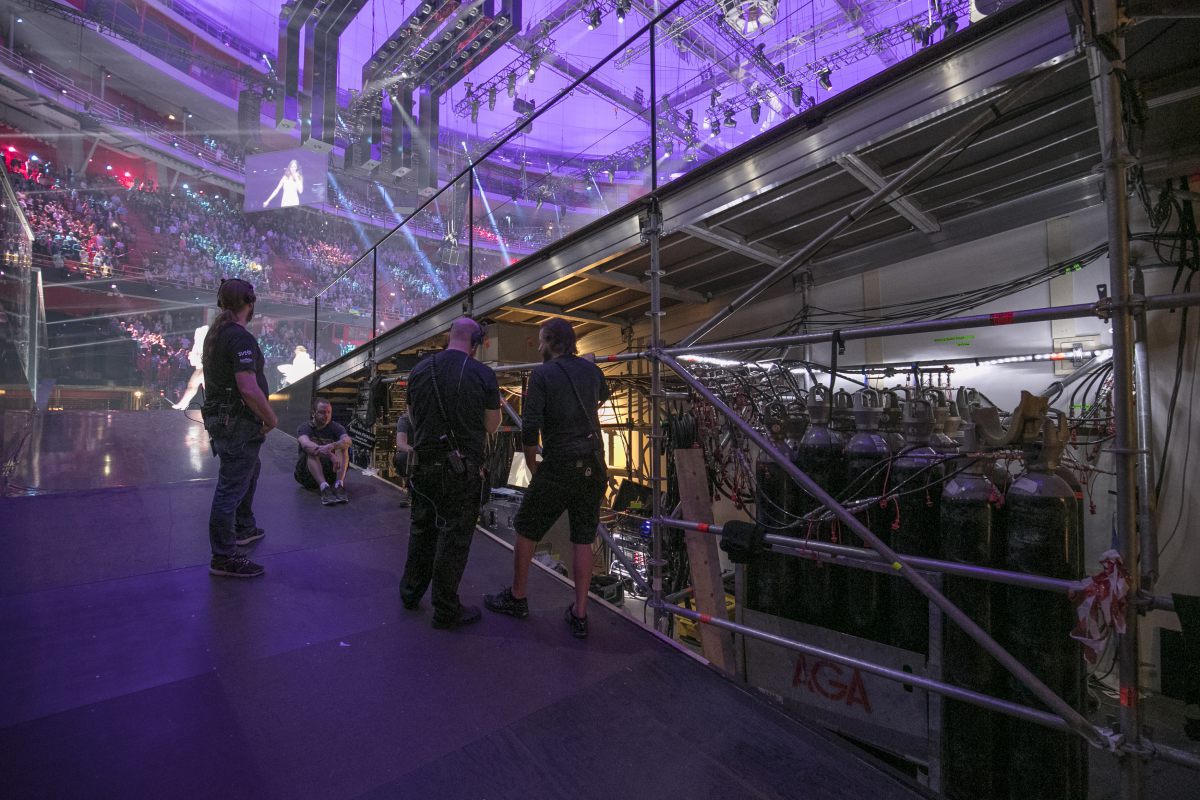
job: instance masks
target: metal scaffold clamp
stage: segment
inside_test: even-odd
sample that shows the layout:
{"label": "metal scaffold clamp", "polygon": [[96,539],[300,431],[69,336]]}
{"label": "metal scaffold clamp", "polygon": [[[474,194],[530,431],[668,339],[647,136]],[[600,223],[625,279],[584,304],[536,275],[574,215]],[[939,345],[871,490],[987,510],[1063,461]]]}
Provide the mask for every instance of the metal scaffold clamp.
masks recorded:
{"label": "metal scaffold clamp", "polygon": [[638,216],[638,220],[642,243],[649,243],[653,237],[661,236],[662,230],[662,220],[661,211],[657,199],[651,199],[645,211]]}

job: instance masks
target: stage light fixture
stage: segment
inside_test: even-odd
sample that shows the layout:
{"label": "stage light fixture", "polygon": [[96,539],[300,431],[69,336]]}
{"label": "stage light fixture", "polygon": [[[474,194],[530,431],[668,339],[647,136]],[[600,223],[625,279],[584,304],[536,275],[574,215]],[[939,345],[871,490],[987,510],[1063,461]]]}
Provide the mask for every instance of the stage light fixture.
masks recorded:
{"label": "stage light fixture", "polygon": [[751,122],[756,125],[759,124],[761,115],[761,104],[757,101],[751,105],[749,109]]}
{"label": "stage light fixture", "polygon": [[831,70],[828,68],[822,68],[817,74],[818,84],[827,91],[832,90]]}
{"label": "stage light fixture", "polygon": [[491,85],[488,90],[488,110],[494,112],[497,100],[497,89],[495,85]]}
{"label": "stage light fixture", "polygon": [[480,107],[481,104],[478,98],[472,98],[470,105],[470,119],[473,124],[478,122]]}
{"label": "stage light fixture", "polygon": [[586,23],[590,31],[598,28],[602,21],[602,14],[598,6],[592,9],[586,16]]}
{"label": "stage light fixture", "polygon": [[509,73],[507,77],[507,95],[510,99],[515,97],[516,87],[516,77],[515,73]]}
{"label": "stage light fixture", "polygon": [[719,89],[715,88],[710,91],[710,108],[715,108],[717,104],[722,93]]}
{"label": "stage light fixture", "polygon": [[169,121],[175,121],[176,119],[175,115],[173,113],[169,113],[167,117]]}
{"label": "stage light fixture", "polygon": [[710,138],[714,138],[717,137],[721,129],[720,120],[714,117],[709,120],[710,132]]}
{"label": "stage light fixture", "polygon": [[737,123],[732,109],[726,108],[724,114],[724,126],[732,128],[736,127]]}
{"label": "stage light fixture", "polygon": [[958,16],[953,12],[948,12],[941,17],[941,20],[947,36],[955,34],[958,29]]}
{"label": "stage light fixture", "polygon": [[791,98],[792,104],[796,111],[802,110],[804,103],[804,99],[805,99],[803,91],[800,87],[796,87],[791,90]]}
{"label": "stage light fixture", "polygon": [[626,16],[631,8],[632,0],[617,0],[615,6],[618,23],[624,23]]}

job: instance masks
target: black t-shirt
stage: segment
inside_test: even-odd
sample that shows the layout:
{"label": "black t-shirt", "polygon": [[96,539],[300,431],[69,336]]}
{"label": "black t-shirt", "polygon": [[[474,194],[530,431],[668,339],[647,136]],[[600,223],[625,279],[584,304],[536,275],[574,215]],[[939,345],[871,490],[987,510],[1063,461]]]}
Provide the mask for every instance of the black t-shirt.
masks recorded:
{"label": "black t-shirt", "polygon": [[[210,401],[220,403],[243,400],[234,375],[239,372],[255,372],[256,381],[265,398],[268,394],[268,386],[264,371],[265,362],[261,351],[253,335],[240,324],[232,323],[220,330],[211,357],[203,362],[205,395]],[[248,415],[254,413],[247,410]]]}
{"label": "black t-shirt", "polygon": [[549,460],[578,458],[592,454],[598,447],[598,442],[590,436],[598,429],[598,406],[610,397],[603,372],[594,364],[577,356],[565,355],[538,366],[531,372],[524,402],[522,420],[524,446],[536,446],[541,433],[544,458]]}
{"label": "black t-shirt", "polygon": [[[317,429],[311,421],[301,424],[297,430],[297,439],[306,435],[314,443],[320,446],[340,441],[343,436],[347,435],[346,429],[340,424],[331,420],[322,428]],[[299,450],[301,457],[305,456],[302,445]]]}
{"label": "black t-shirt", "polygon": [[[453,428],[454,436],[463,455],[479,463],[483,461],[486,436],[483,411],[500,409],[500,398],[497,380],[493,371],[461,351],[448,349],[424,358],[409,375],[407,401],[411,423],[410,443],[417,451],[432,452],[449,450],[439,438],[447,433],[447,419]],[[439,409],[433,386],[435,371],[445,417]]]}

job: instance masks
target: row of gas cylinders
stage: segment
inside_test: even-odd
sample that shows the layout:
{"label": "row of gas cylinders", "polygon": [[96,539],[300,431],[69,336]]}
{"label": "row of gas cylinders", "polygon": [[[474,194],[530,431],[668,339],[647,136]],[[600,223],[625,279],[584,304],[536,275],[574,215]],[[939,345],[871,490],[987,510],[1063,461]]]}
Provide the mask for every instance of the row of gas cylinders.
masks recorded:
{"label": "row of gas cylinders", "polygon": [[[859,508],[858,518],[898,553],[1073,580],[1082,577],[1082,490],[1070,471],[1057,464],[1066,439],[1065,419],[1050,410],[1045,400],[1023,393],[1021,405],[1003,425],[995,409],[973,407],[965,425],[957,410],[970,408],[969,393],[960,390],[957,403],[945,402],[939,392],[911,393],[892,410],[875,390],[861,390],[850,399],[854,432],[835,430],[835,412],[847,405],[818,387],[807,398],[805,421],[768,413],[767,429],[776,448],[836,499]],[[745,607],[928,655],[930,603],[902,577],[769,552],[747,568]],[[943,776],[951,798],[1086,798],[1086,751],[1081,739],[953,701],[943,703]],[[1074,610],[1064,595],[944,575],[943,592],[1058,694],[1082,711],[1085,695],[1085,666],[1078,644],[1068,637],[1074,623]],[[784,536],[868,547],[834,520],[765,453],[756,464],[756,517],[759,524]],[[943,675],[951,683],[1038,707],[1034,697],[956,626],[947,622],[941,630]],[[988,448],[1024,450],[1024,471],[1016,478],[986,455]],[[901,419],[901,430],[886,431],[880,426],[888,417]]]}

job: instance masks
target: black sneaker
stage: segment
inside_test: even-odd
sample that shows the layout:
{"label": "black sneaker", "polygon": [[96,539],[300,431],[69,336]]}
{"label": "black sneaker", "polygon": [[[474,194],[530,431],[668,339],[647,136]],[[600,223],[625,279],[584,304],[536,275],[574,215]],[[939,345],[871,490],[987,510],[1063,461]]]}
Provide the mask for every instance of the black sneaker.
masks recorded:
{"label": "black sneaker", "polygon": [[403,587],[401,586],[399,594],[404,609],[409,610],[415,610],[419,608],[420,601],[420,597],[413,598],[405,594]]}
{"label": "black sneaker", "polygon": [[566,608],[565,620],[570,627],[572,635],[578,639],[586,639],[588,636],[588,621],[586,616],[582,617],[576,617],[573,612],[573,603]]}
{"label": "black sneaker", "polygon": [[210,574],[218,576],[242,578],[251,578],[263,575],[265,571],[262,566],[253,562],[243,556],[224,557],[215,555],[210,562]]}
{"label": "black sneaker", "polygon": [[334,487],[333,491],[336,502],[342,504],[348,503],[348,497],[344,485],[339,485]]}
{"label": "black sneaker", "polygon": [[457,615],[450,619],[443,619],[435,616],[432,621],[432,627],[436,629],[452,629],[462,627],[479,621],[482,616],[480,609],[474,606],[460,606]]}
{"label": "black sneaker", "polygon": [[322,505],[329,506],[339,503],[333,488],[331,486],[328,486],[320,491]]}
{"label": "black sneaker", "polygon": [[529,611],[527,598],[516,598],[512,595],[511,587],[506,587],[500,593],[484,596],[484,605],[493,612],[505,614],[518,618],[525,618],[529,616]]}
{"label": "black sneaker", "polygon": [[260,528],[253,528],[236,534],[236,544],[240,546],[244,546],[262,539],[265,535],[264,529]]}

